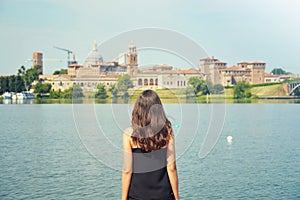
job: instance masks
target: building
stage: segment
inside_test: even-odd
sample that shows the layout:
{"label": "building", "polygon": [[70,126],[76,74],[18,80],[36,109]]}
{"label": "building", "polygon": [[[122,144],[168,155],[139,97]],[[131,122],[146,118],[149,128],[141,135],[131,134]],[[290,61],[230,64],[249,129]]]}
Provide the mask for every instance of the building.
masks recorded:
{"label": "building", "polygon": [[235,66],[227,67],[227,63],[219,60],[213,57],[204,58],[200,59],[200,67],[197,69],[178,69],[166,64],[138,67],[138,56],[136,46],[131,42],[128,48],[128,52],[120,55],[118,59],[121,63],[114,61],[110,61],[106,62],[98,50],[96,42],[94,43],[91,51],[85,61],[83,65],[78,64],[74,56],[71,63],[68,67],[68,74],[64,75],[40,75],[40,79],[52,84],[52,90],[63,90],[74,85],[80,85],[83,89],[83,91],[97,91],[97,84],[103,84],[107,87],[110,87],[115,84],[122,75],[127,74],[130,76],[134,86],[134,88],[147,88],[151,89],[168,88],[187,88],[189,77],[199,77],[202,79],[210,80],[214,85],[219,84],[226,86],[236,85],[239,81],[245,81],[250,84],[258,84],[268,82],[277,82],[280,78],[265,73],[266,63],[264,62],[240,62]]}
{"label": "building", "polygon": [[64,90],[76,84],[81,86],[84,92],[88,91],[95,92],[98,84],[104,84],[107,88],[117,83],[118,78],[122,75],[127,74],[127,65],[123,64],[119,65],[116,61],[105,62],[102,56],[98,50],[96,42],[94,43],[91,51],[85,61],[83,65],[81,65],[76,62],[74,56],[71,63],[68,67],[68,74],[54,75],[40,75],[38,78],[42,80],[46,83],[50,83],[52,86],[52,90]]}
{"label": "building", "polygon": [[239,63],[238,64],[238,68],[243,69],[250,69],[250,75],[249,79],[245,79],[245,81],[250,83],[251,84],[259,84],[264,83],[265,71],[266,67],[266,63],[264,62],[241,62]]}
{"label": "building", "polygon": [[172,66],[165,64],[161,65],[156,65],[145,67],[143,67],[139,68],[133,83],[134,83],[135,88],[144,88],[155,89],[170,88],[168,89],[177,88],[186,88],[188,85],[188,80],[190,77],[197,76],[201,78],[203,78],[203,76],[198,69],[176,69]]}
{"label": "building", "polygon": [[292,74],[285,74],[283,75],[279,75],[280,82],[288,81],[289,80],[293,80],[291,79],[296,78],[298,77]]}
{"label": "building", "polygon": [[275,75],[271,73],[265,73],[265,83],[273,83],[280,82],[280,76],[279,75]]}
{"label": "building", "polygon": [[200,59],[200,68],[201,72],[205,74],[209,74],[211,73],[210,70],[215,63],[218,62],[219,62],[219,60],[215,58],[214,57],[214,56],[210,57]]}
{"label": "building", "polygon": [[233,67],[229,67],[223,70],[221,70],[220,75],[222,78],[222,85],[225,86],[229,86],[236,85],[238,82],[245,81],[249,83],[251,75],[251,69],[241,68],[237,66],[231,66]]}
{"label": "building", "polygon": [[121,75],[116,74],[112,74],[105,76],[95,76],[77,77],[75,78],[70,76],[66,74],[61,74],[57,75],[40,75],[39,77],[41,81],[42,79],[44,83],[50,83],[52,86],[52,90],[54,91],[59,90],[63,91],[67,89],[76,84],[76,85],[80,85],[85,92],[95,92],[97,87],[97,85],[102,84],[108,87],[113,86],[111,85],[116,84],[117,80],[120,76]]}
{"label": "building", "polygon": [[128,48],[128,52],[126,54],[125,64],[114,61],[105,62],[97,48],[97,44],[95,42],[91,51],[85,61],[83,65],[81,65],[76,62],[74,57],[71,63],[68,67],[68,74],[54,75],[41,75],[39,78],[45,82],[52,84],[52,90],[64,90],[74,85],[80,85],[84,91],[88,91],[95,92],[98,84],[103,84],[107,87],[111,87],[112,85],[117,83],[119,77],[125,74],[129,74],[135,88],[147,88],[151,89],[166,88],[184,88],[188,86],[188,79],[193,76],[204,77],[199,69],[177,69],[172,66],[166,64],[143,67],[138,68],[138,56],[136,46],[131,42]]}
{"label": "building", "polygon": [[213,57],[211,57],[200,59],[200,67],[201,71],[204,75],[207,80],[211,80],[213,84],[223,84],[223,79],[222,79],[220,71],[225,70],[227,66],[227,62],[223,62],[217,59],[212,56]]}
{"label": "building", "polygon": [[136,47],[133,43],[132,41],[130,45],[129,44],[129,49],[127,55],[126,61],[127,69],[127,73],[128,73],[130,77],[135,77],[137,73],[138,69],[138,57],[136,49]]}
{"label": "building", "polygon": [[84,64],[82,65],[85,67],[96,67],[102,64],[103,62],[103,58],[99,51],[98,52],[97,44],[98,43],[94,42],[92,50],[89,52],[88,56],[85,60]]}
{"label": "building", "polygon": [[239,62],[236,66],[228,67],[226,62],[219,61],[219,60],[213,57],[207,57],[209,58],[200,59],[200,66],[201,72],[205,75],[206,79],[211,81],[214,84],[220,84],[224,86],[231,86],[236,84],[241,81],[245,81],[250,84],[260,84],[265,82],[265,74],[266,62]]}
{"label": "building", "polygon": [[38,71],[39,74],[43,74],[43,54],[40,52],[34,52],[32,58],[32,68],[36,68],[34,67],[39,66]]}

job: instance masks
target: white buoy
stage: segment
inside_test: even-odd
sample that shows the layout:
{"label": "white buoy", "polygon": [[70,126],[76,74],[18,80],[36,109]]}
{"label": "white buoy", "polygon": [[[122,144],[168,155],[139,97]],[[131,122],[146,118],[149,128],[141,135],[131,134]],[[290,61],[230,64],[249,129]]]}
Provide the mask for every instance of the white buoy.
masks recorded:
{"label": "white buoy", "polygon": [[227,136],[227,138],[226,138],[228,143],[230,143],[231,145],[233,138],[232,136]]}

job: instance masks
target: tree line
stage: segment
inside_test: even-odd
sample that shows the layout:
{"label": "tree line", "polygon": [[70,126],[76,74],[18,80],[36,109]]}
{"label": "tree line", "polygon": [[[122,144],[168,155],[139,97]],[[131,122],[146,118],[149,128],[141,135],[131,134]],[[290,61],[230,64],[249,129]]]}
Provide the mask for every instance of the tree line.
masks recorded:
{"label": "tree line", "polygon": [[[106,99],[108,96],[108,92],[110,92],[113,98],[117,98],[121,97],[125,99],[129,97],[128,91],[129,89],[134,87],[133,83],[131,80],[129,75],[123,75],[118,79],[117,83],[113,85],[110,88],[106,89],[104,85],[105,84],[100,84],[97,86],[97,90],[95,94],[95,97],[99,99]],[[213,85],[210,81],[206,81],[200,78],[195,76],[196,77],[191,77],[188,79],[188,83],[189,87],[185,88],[185,93],[187,97],[198,96],[209,94],[220,94],[224,93],[224,88],[221,84]]]}
{"label": "tree line", "polygon": [[5,92],[20,92],[25,90],[28,91],[31,89],[33,81],[38,80],[39,73],[38,71],[40,67],[39,65],[38,65],[33,68],[27,69],[23,66],[21,66],[18,70],[16,75],[2,76],[0,78],[0,95],[1,95]]}
{"label": "tree line", "polygon": [[104,84],[100,84],[97,86],[97,90],[95,94],[95,97],[99,99],[106,99],[108,96],[108,92],[110,92],[113,98],[116,98],[121,97],[124,99],[128,99],[129,96],[128,91],[129,89],[134,87],[133,83],[129,75],[127,74],[124,75],[118,78],[117,83],[112,85],[110,88],[106,89]]}
{"label": "tree line", "polygon": [[[17,75],[3,76],[0,77],[0,96],[5,92],[20,92],[25,90],[27,91],[31,89],[33,81],[38,80],[38,76],[39,66],[33,68],[27,69],[22,65],[18,70]],[[118,79],[116,84],[107,89],[104,84],[100,84],[97,86],[97,90],[95,94],[95,98],[102,99],[108,98],[108,92],[110,92],[113,98],[119,98],[117,97],[127,98],[129,97],[128,90],[134,86],[132,81],[129,75],[123,75]],[[220,94],[224,93],[224,87],[220,84],[213,85],[211,81],[207,81],[195,76],[188,79],[188,86],[185,90],[186,96],[198,96],[210,94]],[[50,83],[44,83],[38,82],[35,86],[34,92],[38,94],[38,96],[43,96],[43,94],[49,94],[49,98],[64,98],[83,97],[84,95],[82,89],[79,85],[75,85],[63,91],[60,90],[54,91],[51,90],[52,87]],[[251,98],[251,85],[244,81],[239,83],[233,87],[234,91],[234,98],[238,99],[243,98]],[[61,70],[54,73],[56,74],[63,74],[67,72],[63,69]]]}

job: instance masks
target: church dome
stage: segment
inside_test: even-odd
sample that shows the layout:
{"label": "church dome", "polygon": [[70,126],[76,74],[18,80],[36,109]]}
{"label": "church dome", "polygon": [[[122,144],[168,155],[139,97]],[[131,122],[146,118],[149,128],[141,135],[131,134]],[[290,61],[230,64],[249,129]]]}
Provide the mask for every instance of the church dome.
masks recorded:
{"label": "church dome", "polygon": [[102,63],[103,63],[103,58],[101,54],[100,53],[97,48],[97,44],[95,43],[94,42],[93,47],[92,51],[89,54],[85,61],[83,66],[85,67],[89,67],[93,65],[98,65]]}

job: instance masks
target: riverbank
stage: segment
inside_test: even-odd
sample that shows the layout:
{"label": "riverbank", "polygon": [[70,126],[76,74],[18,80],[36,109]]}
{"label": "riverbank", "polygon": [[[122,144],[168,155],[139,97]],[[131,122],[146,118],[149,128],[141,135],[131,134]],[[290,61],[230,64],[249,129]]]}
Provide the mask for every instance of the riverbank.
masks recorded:
{"label": "riverbank", "polygon": [[[238,99],[226,98],[225,95],[209,95],[191,98],[193,97],[187,98],[161,98],[162,104],[296,104],[300,103],[300,98],[268,98],[242,99]],[[6,99],[0,100],[0,104],[133,104],[136,100],[135,95],[131,98],[126,99],[122,98],[117,98],[101,100],[93,98],[68,99],[40,99],[10,100]]]}
{"label": "riverbank", "polygon": [[[273,85],[261,86],[256,86],[251,88],[252,98],[248,99],[234,99],[233,88],[225,88],[223,94],[199,95],[198,96],[186,95],[186,89],[156,89],[156,91],[160,97],[163,103],[170,104],[201,103],[264,103],[300,103],[300,97],[291,96],[287,96],[281,83]],[[123,96],[117,97],[113,97],[109,91],[107,99],[99,99],[95,98],[95,93],[91,92],[85,92],[83,98],[69,99],[60,99],[38,98],[30,101],[24,100],[21,101],[3,100],[0,99],[3,104],[17,103],[23,104],[23,103],[46,104],[69,104],[76,103],[89,104],[93,103],[100,104],[131,104],[135,102],[138,96],[143,90],[132,90],[128,91],[128,98],[124,98]]]}
{"label": "riverbank", "polygon": [[[252,97],[258,98],[271,97],[278,97],[278,99],[282,99],[280,98],[285,97],[289,98],[284,89],[282,84],[280,83],[278,84],[269,85],[259,86],[252,86],[251,91]],[[225,88],[225,93],[227,98],[232,98],[234,97],[233,92],[233,88]]]}

